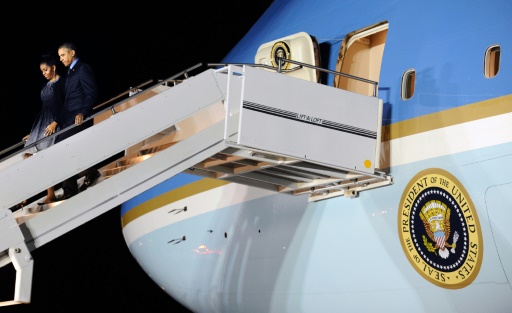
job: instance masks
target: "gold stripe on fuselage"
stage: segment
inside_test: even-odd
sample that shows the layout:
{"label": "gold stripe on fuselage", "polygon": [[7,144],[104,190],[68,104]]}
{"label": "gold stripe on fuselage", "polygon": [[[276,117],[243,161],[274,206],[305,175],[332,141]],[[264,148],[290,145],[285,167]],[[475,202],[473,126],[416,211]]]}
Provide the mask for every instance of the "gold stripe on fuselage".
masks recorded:
{"label": "gold stripe on fuselage", "polygon": [[416,117],[392,124],[383,126],[382,131],[382,140],[383,142],[420,133],[454,125],[473,121],[498,115],[512,112],[512,95],[508,95],[461,106],[446,110]]}
{"label": "gold stripe on fuselage", "polygon": [[143,215],[166,205],[202,192],[222,186],[230,183],[231,182],[208,178],[204,178],[194,182],[174,189],[153,198],[133,208],[123,215],[121,220],[123,228],[132,221]]}

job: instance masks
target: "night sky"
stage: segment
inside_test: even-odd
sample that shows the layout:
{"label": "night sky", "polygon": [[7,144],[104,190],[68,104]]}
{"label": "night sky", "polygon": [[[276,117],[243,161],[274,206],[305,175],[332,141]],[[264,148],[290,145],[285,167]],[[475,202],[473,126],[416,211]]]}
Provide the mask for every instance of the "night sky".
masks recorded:
{"label": "night sky", "polygon": [[[78,22],[56,21],[55,27],[47,27],[46,23],[52,21],[52,9],[41,12],[41,27],[23,33],[14,27],[3,31],[16,33],[16,44],[6,45],[12,54],[5,64],[0,86],[3,97],[4,119],[0,125],[3,136],[0,150],[21,142],[22,137],[28,134],[40,107],[39,94],[42,86],[46,81],[39,68],[40,56],[49,52],[57,58],[57,48],[62,42],[71,41],[77,45],[79,56],[94,68],[99,88],[99,104],[149,80],[165,79],[198,63],[219,62],[244,35],[273,1],[267,0],[249,2],[250,9],[214,4],[184,3],[172,10],[159,13],[153,20],[150,9],[136,8],[128,15],[118,14],[114,20],[100,21],[88,19],[88,27]],[[101,312],[141,311],[146,312],[189,312],[158,287],[138,265],[125,244],[120,224],[120,208],[116,207],[108,212],[33,251],[34,270],[31,303],[4,307],[0,307],[0,312]],[[11,264],[0,269],[0,301],[13,300],[15,275]],[[17,73],[11,76],[8,69],[18,65]],[[64,70],[62,65],[59,70],[62,74]]]}

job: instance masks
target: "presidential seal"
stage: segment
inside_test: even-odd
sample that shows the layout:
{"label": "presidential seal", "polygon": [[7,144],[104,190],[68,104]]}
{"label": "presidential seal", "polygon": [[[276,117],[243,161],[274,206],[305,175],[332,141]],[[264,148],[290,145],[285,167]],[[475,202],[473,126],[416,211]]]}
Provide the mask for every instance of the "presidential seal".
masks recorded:
{"label": "presidential seal", "polygon": [[483,243],[479,221],[476,210],[469,195],[462,184],[452,175],[443,169],[433,168],[419,172],[408,184],[401,198],[398,217],[398,231],[402,248],[409,262],[419,274],[432,283],[438,286],[451,289],[463,288],[470,284],[477,276],[481,266],[483,255]]}
{"label": "presidential seal", "polygon": [[[271,62],[274,67],[278,67],[278,62],[277,58],[280,58],[291,59],[291,54],[289,46],[284,42],[282,41],[277,41],[273,46],[271,50]],[[281,61],[281,68],[284,69],[288,69],[290,65],[290,63],[289,62]]]}

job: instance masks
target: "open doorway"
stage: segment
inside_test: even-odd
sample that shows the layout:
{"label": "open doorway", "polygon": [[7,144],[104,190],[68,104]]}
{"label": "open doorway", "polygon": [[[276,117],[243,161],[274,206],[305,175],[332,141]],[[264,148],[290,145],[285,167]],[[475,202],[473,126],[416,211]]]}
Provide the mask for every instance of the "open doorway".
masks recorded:
{"label": "open doorway", "polygon": [[[343,40],[336,66],[336,71],[378,82],[379,80],[381,66],[388,27],[388,22],[384,21],[349,33]],[[367,83],[342,76],[336,75],[334,79],[334,87],[343,89],[365,95],[374,96],[374,89],[372,85]]]}

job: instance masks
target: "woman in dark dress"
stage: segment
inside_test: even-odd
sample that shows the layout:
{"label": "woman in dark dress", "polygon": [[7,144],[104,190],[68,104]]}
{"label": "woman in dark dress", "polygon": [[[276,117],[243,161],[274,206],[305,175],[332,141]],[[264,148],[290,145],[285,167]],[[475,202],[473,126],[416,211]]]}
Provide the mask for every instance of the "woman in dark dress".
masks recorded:
{"label": "woman in dark dress", "polygon": [[[60,129],[61,121],[61,117],[64,95],[64,80],[57,72],[57,64],[55,59],[49,55],[43,57],[40,63],[40,68],[43,75],[47,80],[41,91],[41,101],[42,105],[41,110],[33,125],[29,135],[24,137],[25,147],[34,143],[36,143],[24,156],[25,158],[54,144],[55,136],[45,140],[43,139],[53,134]],[[47,191],[47,197],[41,204],[51,203],[56,200],[54,188],[50,187]]]}

